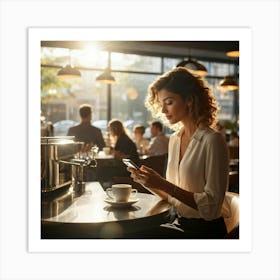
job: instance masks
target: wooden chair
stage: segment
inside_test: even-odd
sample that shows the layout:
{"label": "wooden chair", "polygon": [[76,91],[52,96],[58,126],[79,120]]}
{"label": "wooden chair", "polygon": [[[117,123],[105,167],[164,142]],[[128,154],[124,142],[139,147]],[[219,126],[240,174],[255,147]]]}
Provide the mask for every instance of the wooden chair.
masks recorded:
{"label": "wooden chair", "polygon": [[228,148],[229,152],[229,158],[232,159],[239,159],[239,146],[230,146],[229,144]]}
{"label": "wooden chair", "polygon": [[166,175],[166,168],[167,164],[168,154],[162,154],[164,155],[151,156],[147,156],[149,157],[140,160],[140,165],[144,165],[153,169],[157,172],[162,176],[165,177]]}
{"label": "wooden chair", "polygon": [[234,170],[236,171],[230,171],[229,174],[229,182],[228,189],[230,192],[239,193],[239,174],[238,170]]}
{"label": "wooden chair", "polygon": [[230,205],[231,214],[229,218],[224,218],[227,229],[227,233],[224,238],[227,239],[239,239],[239,194],[231,192],[226,192],[226,196],[225,196],[228,201]]}

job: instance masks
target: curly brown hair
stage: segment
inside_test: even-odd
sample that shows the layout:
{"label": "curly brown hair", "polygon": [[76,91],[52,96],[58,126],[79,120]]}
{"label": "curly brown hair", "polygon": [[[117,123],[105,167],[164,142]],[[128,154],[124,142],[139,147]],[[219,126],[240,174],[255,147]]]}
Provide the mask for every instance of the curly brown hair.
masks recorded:
{"label": "curly brown hair", "polygon": [[217,122],[217,117],[218,105],[212,91],[204,79],[190,72],[184,67],[177,67],[162,75],[151,84],[148,89],[149,93],[146,99],[145,105],[151,112],[154,117],[158,118],[160,117],[166,124],[166,120],[161,112],[161,106],[158,100],[158,92],[163,89],[179,95],[185,100],[190,101],[191,106],[189,114],[197,125],[202,124],[214,128]]}

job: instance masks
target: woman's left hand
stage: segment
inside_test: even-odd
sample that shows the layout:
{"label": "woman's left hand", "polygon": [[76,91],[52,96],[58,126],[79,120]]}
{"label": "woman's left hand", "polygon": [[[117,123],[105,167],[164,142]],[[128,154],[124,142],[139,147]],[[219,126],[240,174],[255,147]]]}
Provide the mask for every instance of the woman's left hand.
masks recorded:
{"label": "woman's left hand", "polygon": [[145,186],[146,188],[161,189],[162,183],[162,182],[164,179],[164,178],[160,176],[157,172],[150,168],[146,166],[142,165],[140,169],[136,170],[137,169],[128,167],[127,169],[130,173],[131,171],[131,176],[135,182],[139,183]]}

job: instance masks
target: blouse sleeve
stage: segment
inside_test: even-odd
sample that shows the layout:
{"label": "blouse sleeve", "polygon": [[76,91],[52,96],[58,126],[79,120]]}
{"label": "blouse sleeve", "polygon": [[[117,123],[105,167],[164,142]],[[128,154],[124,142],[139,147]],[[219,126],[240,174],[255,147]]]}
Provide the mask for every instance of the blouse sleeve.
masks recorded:
{"label": "blouse sleeve", "polygon": [[225,141],[219,133],[216,133],[209,135],[209,139],[207,139],[206,146],[206,154],[205,177],[206,182],[203,193],[194,193],[194,197],[200,216],[206,220],[211,220],[220,215],[221,210],[224,199],[225,192],[227,188],[228,182],[228,171],[229,166],[228,161],[228,150]]}

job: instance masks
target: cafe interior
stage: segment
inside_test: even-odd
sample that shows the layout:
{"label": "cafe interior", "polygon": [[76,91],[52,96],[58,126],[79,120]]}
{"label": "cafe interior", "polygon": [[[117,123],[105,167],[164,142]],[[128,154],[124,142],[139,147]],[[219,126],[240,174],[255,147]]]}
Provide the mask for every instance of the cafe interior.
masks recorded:
{"label": "cafe interior", "polygon": [[[219,106],[218,117],[218,129],[224,136],[229,153],[228,185],[225,197],[229,202],[231,213],[225,220],[227,231],[224,239],[239,239],[239,41],[41,41],[41,202],[41,239],[116,239],[141,238],[141,230],[166,224],[172,215],[172,205],[133,180],[123,161],[116,158],[113,152],[115,144],[108,127],[111,120],[120,120],[128,136],[136,143],[135,127],[139,126],[144,127],[143,136],[151,144],[153,140],[152,123],[159,120],[154,118],[145,105],[149,85],[159,76],[175,67],[182,66],[202,77],[212,90]],[[80,124],[79,107],[86,103],[92,107],[91,124],[101,131],[105,146],[99,147],[93,143],[85,149],[85,143],[68,134],[69,128]],[[168,151],[161,154],[150,154],[148,148],[136,147],[139,158],[138,166],[144,165],[153,169],[165,178],[168,159]],[[162,133],[168,138],[175,132],[163,124]],[[123,191],[128,192],[128,196],[122,200],[117,199]]]}

